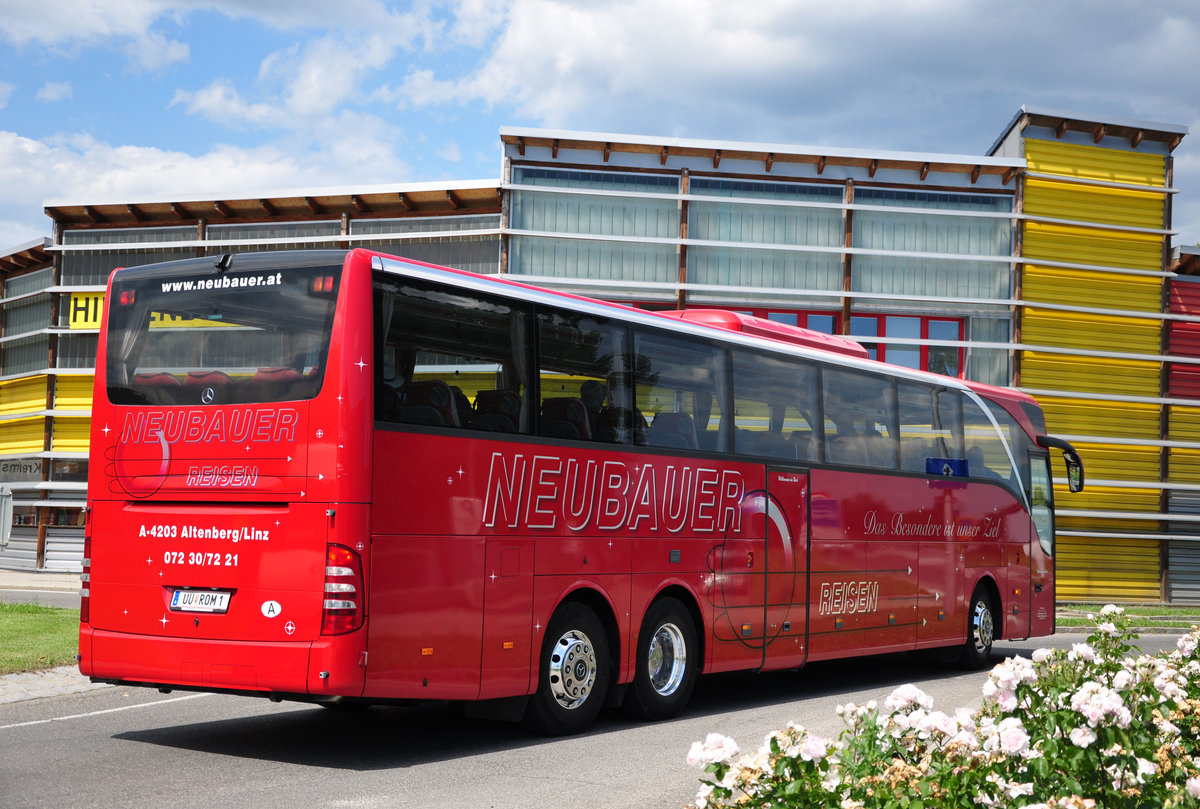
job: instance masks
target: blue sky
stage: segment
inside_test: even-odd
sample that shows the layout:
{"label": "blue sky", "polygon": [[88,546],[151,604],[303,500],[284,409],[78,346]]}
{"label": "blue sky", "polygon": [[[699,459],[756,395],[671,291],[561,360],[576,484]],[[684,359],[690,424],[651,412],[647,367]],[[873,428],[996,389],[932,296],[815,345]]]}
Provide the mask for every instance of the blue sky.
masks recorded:
{"label": "blue sky", "polygon": [[510,125],[681,137],[982,155],[1022,104],[1113,118],[1130,118],[1186,126],[1192,132],[1175,152],[1177,244],[1200,243],[1200,3],[1190,0],[1136,2],[907,0],[752,0],[738,4],[723,0],[431,0],[409,3],[349,0],[0,0],[0,251],[50,233],[44,201],[94,202],[248,195],[281,189],[497,178],[500,170],[499,126]]}

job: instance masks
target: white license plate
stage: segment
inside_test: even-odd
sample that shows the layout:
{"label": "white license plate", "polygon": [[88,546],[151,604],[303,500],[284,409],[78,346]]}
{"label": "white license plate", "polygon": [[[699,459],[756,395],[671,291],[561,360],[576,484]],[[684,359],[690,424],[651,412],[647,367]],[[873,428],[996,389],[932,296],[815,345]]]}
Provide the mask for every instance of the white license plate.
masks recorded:
{"label": "white license plate", "polygon": [[223,613],[227,612],[231,596],[231,591],[195,590],[177,590],[173,593],[170,605],[171,609],[177,611],[216,613]]}

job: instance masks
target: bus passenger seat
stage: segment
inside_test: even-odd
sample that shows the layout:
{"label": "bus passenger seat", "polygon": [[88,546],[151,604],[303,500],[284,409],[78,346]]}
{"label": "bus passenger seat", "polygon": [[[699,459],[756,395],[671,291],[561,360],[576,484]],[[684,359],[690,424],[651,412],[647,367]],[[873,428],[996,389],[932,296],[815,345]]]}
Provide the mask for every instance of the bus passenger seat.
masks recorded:
{"label": "bus passenger seat", "polygon": [[163,371],[161,372],[146,372],[136,373],[133,378],[132,383],[138,386],[148,386],[159,387],[163,386],[174,387],[181,384],[178,378],[167,372]]}
{"label": "bus passenger seat", "polygon": [[868,452],[865,441],[861,436],[853,435],[846,436],[835,436],[828,439],[826,445],[829,453],[828,462],[835,463],[862,466],[869,466]]}
{"label": "bus passenger seat", "polygon": [[680,448],[681,449],[698,449],[696,434],[695,423],[689,414],[681,412],[660,412],[654,417],[647,434],[647,444],[651,446]]}
{"label": "bus passenger seat", "polygon": [[580,399],[572,397],[558,397],[543,400],[541,410],[540,435],[549,437],[591,440],[591,430],[586,408]]}
{"label": "bus passenger seat", "polygon": [[930,443],[922,439],[909,439],[902,442],[901,447],[901,469],[908,471],[924,472],[926,467],[926,460],[930,455]]}
{"label": "bus passenger seat", "polygon": [[798,457],[796,444],[791,440],[779,434],[770,432],[760,432],[755,435],[754,453],[758,455],[779,458],[795,459]]}
{"label": "bus passenger seat", "polygon": [[795,447],[795,457],[800,460],[816,460],[816,454],[813,437],[810,433],[795,431],[791,435],[789,439]]}
{"label": "bus passenger seat", "polygon": [[404,403],[396,417],[402,422],[435,426],[460,426],[454,406],[452,392],[447,384],[439,379],[419,382],[410,382],[402,388],[401,393]]}
{"label": "bus passenger seat", "polygon": [[191,371],[187,373],[184,379],[183,384],[187,386],[202,386],[209,387],[227,385],[231,384],[232,380],[225,372],[215,371]]}
{"label": "bus passenger seat", "polygon": [[492,432],[515,433],[520,419],[521,398],[517,393],[507,390],[485,390],[477,391],[471,423],[473,428]]}
{"label": "bus passenger seat", "polygon": [[254,375],[252,381],[257,382],[290,382],[295,381],[301,378],[301,374],[296,369],[289,367],[282,366],[280,367],[269,367],[259,368]]}

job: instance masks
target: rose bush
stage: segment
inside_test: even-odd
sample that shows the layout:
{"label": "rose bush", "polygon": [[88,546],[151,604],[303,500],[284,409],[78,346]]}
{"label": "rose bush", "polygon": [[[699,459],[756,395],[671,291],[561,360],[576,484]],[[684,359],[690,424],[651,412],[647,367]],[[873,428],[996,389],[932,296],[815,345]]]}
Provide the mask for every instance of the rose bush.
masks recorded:
{"label": "rose bush", "polygon": [[1086,641],[1065,650],[1039,649],[1029,659],[1014,657],[995,665],[984,685],[982,708],[973,712],[960,709],[952,715],[933,709],[933,700],[912,684],[895,689],[881,709],[876,703],[838,706],[846,727],[836,740],[826,740],[795,724],[770,734],[755,754],[742,754],[735,741],[716,733],[693,745],[687,760],[705,771],[694,807],[885,809],[919,809],[923,807],[1031,807],[1042,809],[1200,807],[1200,629],[1182,637],[1174,650],[1153,655],[1137,653],[1123,609],[1110,605],[1091,618],[1096,628]]}

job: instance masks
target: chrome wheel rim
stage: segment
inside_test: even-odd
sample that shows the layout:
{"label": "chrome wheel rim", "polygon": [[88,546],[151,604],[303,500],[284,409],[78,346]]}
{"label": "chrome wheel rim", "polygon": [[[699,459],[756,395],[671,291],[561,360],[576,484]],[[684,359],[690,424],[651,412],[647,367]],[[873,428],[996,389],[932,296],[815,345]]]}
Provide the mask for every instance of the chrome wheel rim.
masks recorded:
{"label": "chrome wheel rim", "polygon": [[588,636],[577,630],[570,630],[557,640],[550,655],[548,677],[551,692],[556,702],[565,709],[574,709],[585,703],[594,688],[598,669],[595,650]]}
{"label": "chrome wheel rim", "polygon": [[678,626],[672,623],[668,623],[659,627],[653,635],[650,641],[647,663],[650,684],[656,693],[665,697],[674,694],[683,682],[686,671],[687,657],[686,643],[682,632]]}
{"label": "chrome wheel rim", "polygon": [[986,601],[980,600],[975,605],[973,612],[973,638],[976,651],[982,653],[988,651],[993,644],[994,636],[994,628],[993,617]]}

